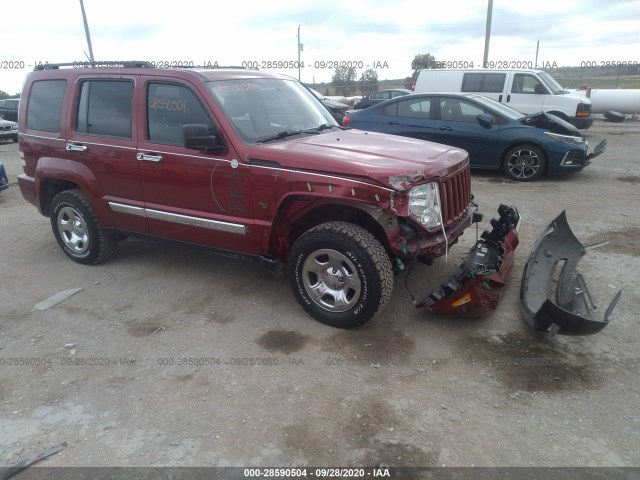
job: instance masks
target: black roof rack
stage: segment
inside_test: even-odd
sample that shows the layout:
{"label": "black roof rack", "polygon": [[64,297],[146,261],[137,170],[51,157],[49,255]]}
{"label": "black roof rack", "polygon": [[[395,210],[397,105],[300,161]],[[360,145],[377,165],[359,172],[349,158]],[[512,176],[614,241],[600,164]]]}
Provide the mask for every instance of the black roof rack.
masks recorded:
{"label": "black roof rack", "polygon": [[34,71],[58,69],[62,67],[81,68],[156,68],[179,69],[242,69],[246,70],[247,68],[239,66],[231,66],[207,65],[203,66],[199,65],[189,65],[188,62],[179,62],[175,65],[171,65],[171,62],[162,63],[156,66],[155,62],[145,61],[74,61],[76,62],[58,63],[39,63],[35,65]]}

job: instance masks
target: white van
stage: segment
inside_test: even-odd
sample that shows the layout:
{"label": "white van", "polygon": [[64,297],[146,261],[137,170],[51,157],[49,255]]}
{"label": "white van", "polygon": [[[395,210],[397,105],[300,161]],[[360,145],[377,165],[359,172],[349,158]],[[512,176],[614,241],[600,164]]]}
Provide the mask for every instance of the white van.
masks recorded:
{"label": "white van", "polygon": [[427,69],[420,71],[413,89],[416,93],[446,92],[451,93],[467,92],[478,93],[498,101],[526,114],[530,114],[545,111],[570,122],[578,128],[587,129],[594,123],[591,114],[591,101],[587,98],[565,90],[547,73],[541,70],[491,70],[487,69],[467,70]]}

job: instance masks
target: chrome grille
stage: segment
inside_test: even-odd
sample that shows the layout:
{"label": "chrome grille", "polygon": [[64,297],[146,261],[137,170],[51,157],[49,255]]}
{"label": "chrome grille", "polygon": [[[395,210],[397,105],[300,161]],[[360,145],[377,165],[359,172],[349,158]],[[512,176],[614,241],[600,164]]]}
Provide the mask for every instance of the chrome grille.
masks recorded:
{"label": "chrome grille", "polygon": [[471,200],[471,190],[470,171],[468,167],[453,175],[440,180],[439,187],[443,221],[445,226],[458,219],[466,210]]}

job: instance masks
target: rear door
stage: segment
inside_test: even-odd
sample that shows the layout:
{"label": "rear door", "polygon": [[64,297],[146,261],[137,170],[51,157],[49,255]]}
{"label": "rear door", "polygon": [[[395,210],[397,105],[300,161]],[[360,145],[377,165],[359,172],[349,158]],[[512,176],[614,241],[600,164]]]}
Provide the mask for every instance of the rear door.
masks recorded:
{"label": "rear door", "polygon": [[[436,141],[443,144],[450,145],[464,149],[469,153],[471,166],[478,167],[496,167],[500,165],[500,147],[499,143],[500,133],[499,117],[472,101],[455,97],[438,97],[438,118],[435,123]],[[478,114],[488,114],[494,117],[494,123],[491,129],[487,129],[477,122]]]}
{"label": "rear door", "polygon": [[[250,166],[240,162],[230,142],[226,139],[204,97],[195,85],[172,78],[149,76],[143,78],[143,94],[140,99],[144,119],[140,126],[137,155],[141,175],[143,196],[151,234],[182,241],[224,249],[248,252],[256,251],[253,241],[253,215],[251,199],[251,175]],[[185,149],[181,127],[186,124],[206,124],[211,132],[220,134],[224,147],[216,151],[201,151]]]}
{"label": "rear door", "polygon": [[101,74],[99,78],[91,75],[82,75],[76,78],[73,85],[74,98],[70,105],[68,134],[65,148],[67,157],[76,162],[72,166],[88,181],[93,178],[97,181],[110,210],[111,222],[105,221],[105,226],[111,226],[142,233],[148,232],[147,222],[142,209],[143,201],[136,150],[137,132],[134,126],[137,121],[137,113],[133,108],[136,92],[135,86],[141,77],[134,75],[109,75]]}
{"label": "rear door", "polygon": [[386,133],[404,136],[418,139],[434,141],[435,135],[435,108],[433,107],[434,97],[415,96],[408,96],[408,98],[397,101],[381,107],[381,122],[383,131]]}

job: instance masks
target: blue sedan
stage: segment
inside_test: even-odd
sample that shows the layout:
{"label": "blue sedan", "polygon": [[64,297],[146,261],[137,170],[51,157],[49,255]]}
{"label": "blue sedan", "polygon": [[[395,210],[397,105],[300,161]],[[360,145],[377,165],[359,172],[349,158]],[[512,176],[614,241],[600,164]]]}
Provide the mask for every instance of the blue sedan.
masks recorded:
{"label": "blue sedan", "polygon": [[0,161],[0,192],[8,188],[9,188],[9,182],[3,165]]}
{"label": "blue sedan", "polygon": [[603,152],[606,146],[606,140],[601,141],[591,154],[587,154],[588,145],[577,128],[556,116],[542,112],[526,115],[505,105],[477,94],[413,94],[387,101],[360,111],[348,111],[343,124],[349,128],[393,134],[431,141],[464,149],[469,153],[471,168],[501,169],[511,178],[518,181],[529,181],[537,179],[545,173],[556,174],[580,171],[590,163],[591,159]]}

